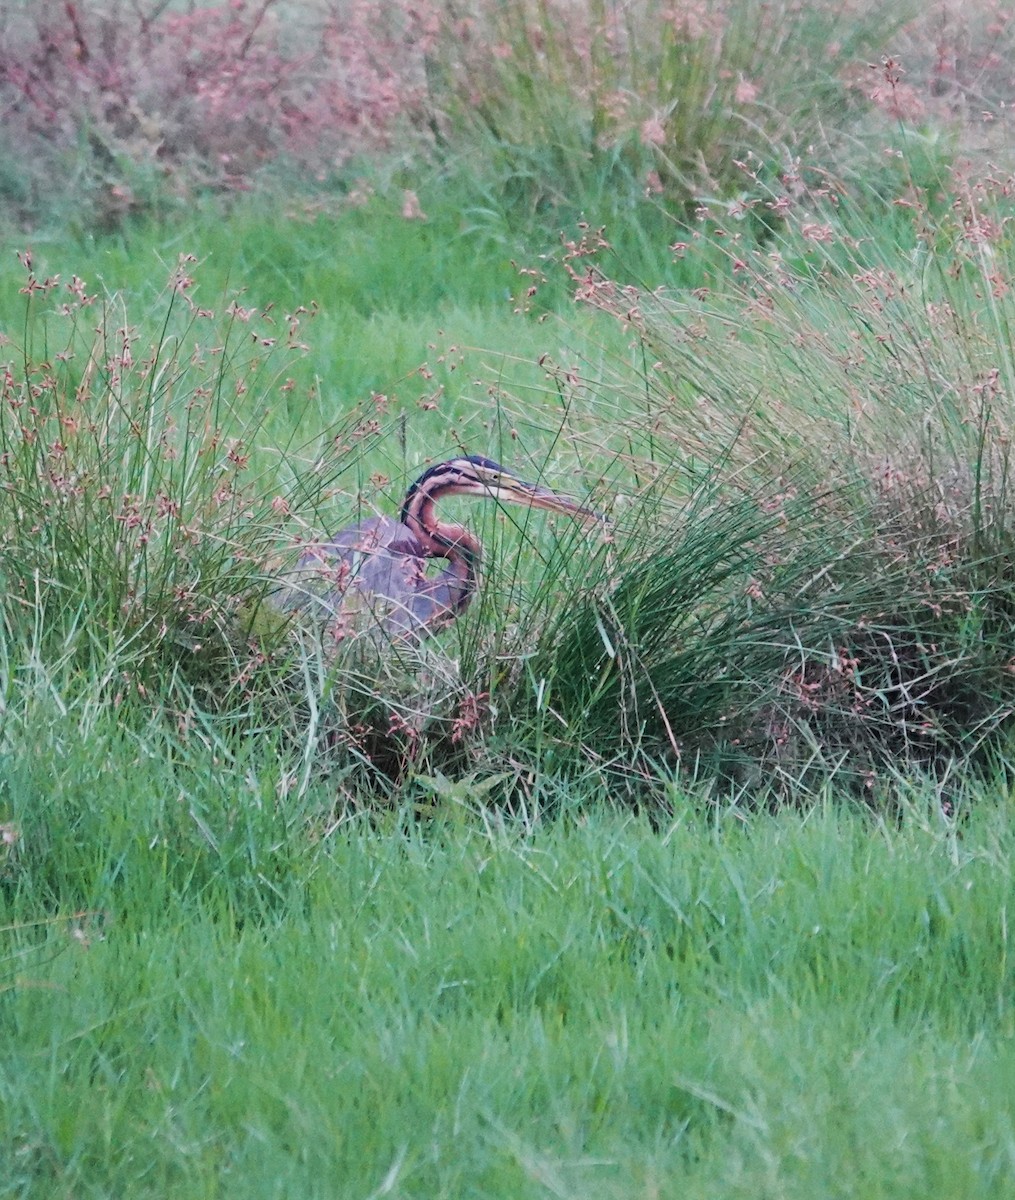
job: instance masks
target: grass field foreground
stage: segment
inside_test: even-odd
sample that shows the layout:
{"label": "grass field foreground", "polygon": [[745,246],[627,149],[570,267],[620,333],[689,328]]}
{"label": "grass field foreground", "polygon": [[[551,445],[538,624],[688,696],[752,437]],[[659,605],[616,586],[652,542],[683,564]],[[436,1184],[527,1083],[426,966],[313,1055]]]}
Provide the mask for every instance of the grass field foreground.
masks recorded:
{"label": "grass field foreground", "polygon": [[[7,926],[3,962],[3,1194],[326,1196],[723,1196],[1008,1197],[1013,1169],[1013,971],[1006,925],[1013,898],[1011,823],[995,805],[978,805],[960,831],[940,823],[926,797],[914,796],[901,830],[834,806],[743,823],[731,813],[681,820],[661,830],[593,808],[580,819],[522,831],[487,811],[447,809],[423,830],[394,813],[387,831],[349,824],[331,833],[303,865],[270,883],[248,866],[253,891],[241,904],[219,878],[204,887],[173,885],[173,846],[151,846],[144,871],[130,865],[94,893],[95,906]],[[114,838],[118,811],[143,817],[124,790],[91,793]]]}

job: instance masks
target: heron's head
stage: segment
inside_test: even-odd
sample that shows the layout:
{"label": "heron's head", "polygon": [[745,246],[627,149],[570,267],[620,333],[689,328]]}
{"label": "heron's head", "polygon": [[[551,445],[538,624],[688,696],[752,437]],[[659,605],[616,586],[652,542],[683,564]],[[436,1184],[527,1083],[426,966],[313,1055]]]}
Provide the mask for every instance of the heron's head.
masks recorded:
{"label": "heron's head", "polygon": [[505,467],[483,456],[469,456],[451,460],[432,467],[413,484],[406,498],[405,510],[409,508],[414,498],[425,497],[432,501],[446,496],[473,495],[532,508],[537,508],[572,516],[580,520],[601,521],[603,517],[575,499],[521,479]]}

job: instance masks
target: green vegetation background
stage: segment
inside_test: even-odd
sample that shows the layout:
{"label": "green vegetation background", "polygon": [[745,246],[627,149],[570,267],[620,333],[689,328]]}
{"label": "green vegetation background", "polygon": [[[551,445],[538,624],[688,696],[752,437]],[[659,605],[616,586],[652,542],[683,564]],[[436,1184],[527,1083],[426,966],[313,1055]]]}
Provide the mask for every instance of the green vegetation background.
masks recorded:
{"label": "green vegetation background", "polygon": [[[105,20],[132,7],[10,3],[0,15],[21,51],[0,72],[7,149],[0,179],[8,257],[0,265],[0,591],[0,1196],[1005,1197],[1015,1195],[1015,988],[1011,722],[1015,604],[1008,466],[1013,417],[1011,174],[1004,13],[849,6],[512,4],[392,7],[383,27],[368,6],[311,6],[323,21],[294,73],[282,5],[168,6],[172,27],[124,44]],[[396,504],[418,470],[460,450],[486,454],[609,511],[612,525],[592,535],[475,506],[459,510],[487,543],[481,594],[465,618],[435,641],[363,662],[274,621],[263,599],[296,540]],[[204,83],[205,110],[172,88],[179,63]],[[315,137],[293,139],[294,104]]]}

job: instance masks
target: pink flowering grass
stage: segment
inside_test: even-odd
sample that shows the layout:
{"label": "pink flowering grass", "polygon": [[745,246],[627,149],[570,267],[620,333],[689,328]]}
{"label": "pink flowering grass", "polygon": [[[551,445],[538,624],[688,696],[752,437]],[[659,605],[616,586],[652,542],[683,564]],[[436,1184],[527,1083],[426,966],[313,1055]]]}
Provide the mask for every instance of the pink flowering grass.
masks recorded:
{"label": "pink flowering grass", "polygon": [[[773,788],[798,796],[803,785],[834,775],[880,803],[900,773],[928,771],[950,779],[957,764],[1008,762],[1015,697],[1011,628],[1015,599],[1011,505],[1013,358],[1011,179],[1000,173],[963,174],[949,181],[949,204],[911,189],[915,221],[908,247],[845,227],[835,213],[849,204],[849,192],[827,182],[816,191],[790,176],[758,203],[779,208],[783,225],[760,249],[719,204],[700,213],[698,230],[673,253],[704,256],[715,286],[672,292],[618,283],[607,274],[608,240],[591,229],[565,249],[578,303],[606,314],[628,333],[631,352],[611,370],[595,360],[544,364],[577,422],[599,428],[600,448],[622,466],[615,485],[632,497],[617,513],[614,552],[577,598],[554,612],[530,669],[553,697],[552,720],[538,707],[531,716],[543,733],[626,765],[668,761],[737,779],[751,795]],[[715,246],[725,247],[726,269],[715,270]]]}
{"label": "pink flowering grass", "polygon": [[[1011,28],[1005,14],[990,3],[967,7],[960,23],[948,5],[868,4],[769,5],[744,0],[662,2],[617,6],[568,0],[516,0],[471,6],[467,15],[448,12],[432,50],[429,76],[437,126],[451,157],[463,141],[488,146],[487,171],[534,206],[554,207],[580,196],[591,213],[619,188],[681,215],[703,197],[732,199],[745,193],[745,181],[734,165],[752,151],[769,182],[800,159],[820,163],[826,170],[871,182],[885,133],[900,123],[926,132],[946,158],[958,143],[966,150],[997,144],[1008,128]],[[898,77],[889,85],[880,64],[894,60]]]}
{"label": "pink flowering grass", "polygon": [[[465,10],[444,0],[286,4],[281,0],[248,0],[171,6],[154,0],[19,0],[0,12],[0,109],[5,157],[0,167],[0,197],[9,211],[28,224],[55,215],[90,227],[113,228],[135,213],[165,213],[205,191],[228,195],[264,186],[275,197],[300,190],[359,202],[363,174],[378,173],[411,196],[418,176],[436,164],[444,174],[472,175],[475,190],[522,212],[602,206],[622,188],[629,201],[663,205],[679,214],[702,197],[736,197],[743,182],[733,163],[753,151],[770,181],[801,156],[819,160],[827,171],[870,177],[884,131],[900,123],[924,133],[946,159],[956,151],[990,153],[1007,137],[1013,29],[1004,12],[988,0],[964,6],[961,22],[948,4],[770,5],[751,0],[657,0],[619,7],[592,0],[482,0]],[[879,68],[885,59],[906,65],[890,86]]]}
{"label": "pink flowering grass", "polygon": [[213,310],[197,303],[193,260],[182,255],[159,302],[160,316],[136,327],[122,297],[99,297],[83,279],[37,278],[29,252],[23,253],[25,319],[21,335],[4,339],[0,389],[0,601],[7,630],[47,662],[70,657],[104,686],[105,702],[119,704],[128,691],[174,704],[172,679],[201,685],[211,706],[242,698],[251,673],[272,649],[264,628],[252,637],[251,624],[280,564],[369,433],[355,415],[311,446],[271,446],[263,431],[274,409],[291,404],[293,360],[305,353],[304,328],[312,313],[256,310],[231,301]]}

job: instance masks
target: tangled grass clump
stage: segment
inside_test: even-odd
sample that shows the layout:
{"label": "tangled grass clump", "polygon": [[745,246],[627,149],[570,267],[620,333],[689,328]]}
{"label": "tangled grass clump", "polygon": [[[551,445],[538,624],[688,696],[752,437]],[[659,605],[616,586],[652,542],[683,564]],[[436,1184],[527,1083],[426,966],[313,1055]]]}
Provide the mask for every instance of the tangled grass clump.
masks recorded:
{"label": "tangled grass clump", "polygon": [[[786,227],[776,244],[759,249],[744,235],[727,235],[728,272],[714,290],[671,294],[618,285],[596,265],[608,243],[590,234],[569,252],[578,298],[622,323],[643,366],[631,386],[629,364],[617,370],[611,404],[622,413],[615,449],[639,447],[636,470],[647,484],[661,528],[643,528],[617,552],[616,568],[589,588],[587,606],[570,605],[544,646],[538,667],[554,679],[561,720],[575,739],[597,747],[636,747],[650,760],[689,761],[749,783],[751,792],[777,785],[796,795],[802,782],[833,773],[872,795],[883,781],[913,770],[948,774],[957,763],[1009,764],[1015,699],[1015,534],[1011,514],[1012,401],[1015,381],[1012,243],[1005,211],[1011,181],[989,177],[974,185],[959,178],[943,217],[923,208],[915,248],[905,255],[878,238],[849,236],[829,213],[783,204]],[[715,242],[703,231],[677,252],[714,254]]]}
{"label": "tangled grass clump", "polygon": [[302,354],[306,310],[278,316],[230,301],[220,312],[198,305],[191,257],[182,255],[163,292],[158,330],[152,337],[134,325],[121,298],[94,295],[83,280],[39,279],[27,251],[23,256],[26,315],[21,343],[5,337],[6,360],[0,372],[0,613],[8,640],[6,690],[16,691],[20,657],[51,673],[58,690],[76,679],[100,705],[120,706],[126,698],[165,708],[184,722],[194,704],[222,712],[251,701],[250,680],[273,650],[264,625],[251,637],[251,619],[285,554],[354,457],[367,430],[355,428],[357,414],[307,446],[270,448],[274,409],[286,409],[300,385],[288,373]]}
{"label": "tangled grass clump", "polygon": [[[331,776],[348,799],[376,801],[412,775],[459,769],[483,750],[498,712],[507,719],[511,706],[494,697],[507,662],[523,662],[533,637],[533,614],[519,600],[522,548],[539,549],[542,534],[524,521],[515,530],[515,563],[500,571],[495,510],[486,505],[489,572],[497,578],[498,599],[481,598],[462,625],[441,641],[380,646],[370,637],[337,641],[278,604],[279,579],[304,545],[349,522],[370,498],[342,478],[350,470],[361,483],[365,457],[386,428],[388,400],[378,395],[307,439],[306,416],[317,409],[315,384],[301,384],[305,329],[315,310],[279,314],[230,301],[214,308],[203,306],[192,256],[182,255],[145,326],[135,325],[122,297],[93,294],[82,279],[39,278],[29,252],[22,255],[25,320],[17,339],[5,333],[0,378],[0,614],[6,636],[0,663],[0,694],[8,696],[7,738],[18,738],[33,722],[31,690],[93,722],[105,714],[143,729],[146,744],[197,741],[223,761],[254,741],[280,764],[279,796]],[[546,605],[568,557],[550,548],[534,588]],[[574,549],[579,535],[572,529],[561,543]],[[375,471],[373,489],[390,482]]]}
{"label": "tangled grass clump", "polygon": [[283,791],[330,773],[347,799],[369,804],[426,778],[456,793],[464,778],[498,779],[497,795],[532,812],[558,781],[580,775],[642,801],[671,770],[731,782],[758,803],[768,794],[799,797],[832,776],[878,798],[900,774],[930,772],[940,780],[965,765],[1010,769],[1015,690],[1015,580],[1010,482],[1014,257],[1006,212],[1009,179],[954,180],[951,206],[921,205],[905,246],[843,228],[830,195],[775,193],[784,225],[766,246],[704,222],[674,253],[706,255],[716,286],[674,294],[619,284],[603,270],[608,240],[589,231],[564,249],[579,304],[630,342],[611,376],[606,348],[594,363],[540,361],[552,410],[497,390],[497,424],[556,481],[571,470],[614,521],[593,537],[476,507],[464,519],[485,524],[484,584],[476,604],[450,629],[421,646],[331,646],[280,618],[269,597],[287,553],[354,517],[336,485],[384,428],[375,404],[300,448],[292,441],[303,411],[296,366],[308,313],[200,306],[189,261],[181,259],[164,294],[161,333],[142,336],[116,298],[97,299],[80,280],[39,279],[25,256],[25,331],[7,344],[0,396],[0,605],[6,633],[0,693],[12,697],[32,672],[62,697],[87,689],[96,708],[162,709],[174,728],[224,740],[268,730],[287,765]]}

